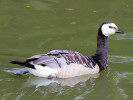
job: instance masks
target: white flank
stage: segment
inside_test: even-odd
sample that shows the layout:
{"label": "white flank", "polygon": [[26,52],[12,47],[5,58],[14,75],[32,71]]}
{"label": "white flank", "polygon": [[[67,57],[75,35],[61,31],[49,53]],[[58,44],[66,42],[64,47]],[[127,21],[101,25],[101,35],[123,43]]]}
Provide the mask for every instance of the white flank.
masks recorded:
{"label": "white flank", "polygon": [[34,65],[36,69],[34,69],[28,68],[29,72],[34,75],[36,76],[43,77],[48,77],[49,75],[56,76],[56,74],[62,69],[58,68],[54,68],[54,69],[47,66],[43,67],[45,66],[38,65]]}

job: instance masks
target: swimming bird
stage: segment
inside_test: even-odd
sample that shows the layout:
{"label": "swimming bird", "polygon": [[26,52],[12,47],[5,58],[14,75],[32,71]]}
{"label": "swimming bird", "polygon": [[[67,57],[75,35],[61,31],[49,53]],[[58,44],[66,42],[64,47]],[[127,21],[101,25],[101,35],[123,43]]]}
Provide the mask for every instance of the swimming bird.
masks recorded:
{"label": "swimming bird", "polygon": [[53,50],[49,52],[46,54],[35,55],[31,57],[24,61],[16,60],[10,62],[13,64],[17,64],[23,66],[25,66],[30,73],[36,76],[43,77],[48,77],[49,79],[56,78],[66,78],[78,76],[88,74],[94,74],[99,72],[104,69],[108,67],[108,56],[107,43],[107,39],[110,35],[118,33],[123,33],[123,31],[119,30],[117,26],[114,23],[110,22],[103,22],[100,26],[98,31],[97,40],[97,46],[96,53],[93,55],[92,56],[79,53],[80,52],[69,50]]}

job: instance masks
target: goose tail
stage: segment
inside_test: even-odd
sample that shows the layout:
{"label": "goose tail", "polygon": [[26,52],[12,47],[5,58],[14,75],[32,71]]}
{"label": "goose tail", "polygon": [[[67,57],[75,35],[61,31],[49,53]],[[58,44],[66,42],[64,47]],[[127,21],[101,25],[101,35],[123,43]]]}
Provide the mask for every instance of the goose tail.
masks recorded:
{"label": "goose tail", "polygon": [[35,69],[34,65],[31,64],[25,61],[17,60],[13,60],[15,61],[12,61],[9,63],[16,64],[30,68]]}

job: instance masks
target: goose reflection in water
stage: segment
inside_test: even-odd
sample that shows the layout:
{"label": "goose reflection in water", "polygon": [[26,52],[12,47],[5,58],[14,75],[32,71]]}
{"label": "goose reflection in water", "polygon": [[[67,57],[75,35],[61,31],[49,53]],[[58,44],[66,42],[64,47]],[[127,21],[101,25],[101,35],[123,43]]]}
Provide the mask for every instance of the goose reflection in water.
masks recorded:
{"label": "goose reflection in water", "polygon": [[26,80],[28,81],[24,83],[24,87],[35,86],[36,86],[36,88],[40,87],[41,86],[45,86],[52,85],[54,83],[55,84],[59,84],[63,86],[66,86],[73,87],[77,84],[81,82],[85,82],[90,79],[93,78],[98,78],[99,77],[99,73],[91,75],[86,75],[74,77],[70,78],[62,79],[57,78],[59,79],[53,79],[51,80],[46,78],[38,77],[31,77]]}

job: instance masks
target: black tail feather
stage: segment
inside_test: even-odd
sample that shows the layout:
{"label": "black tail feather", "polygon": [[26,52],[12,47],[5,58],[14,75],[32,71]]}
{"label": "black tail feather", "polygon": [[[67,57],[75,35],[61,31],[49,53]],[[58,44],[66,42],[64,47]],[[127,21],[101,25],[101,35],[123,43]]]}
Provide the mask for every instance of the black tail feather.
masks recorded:
{"label": "black tail feather", "polygon": [[30,68],[35,69],[34,65],[31,64],[25,61],[13,60],[15,61],[12,61],[9,63],[16,64]]}

